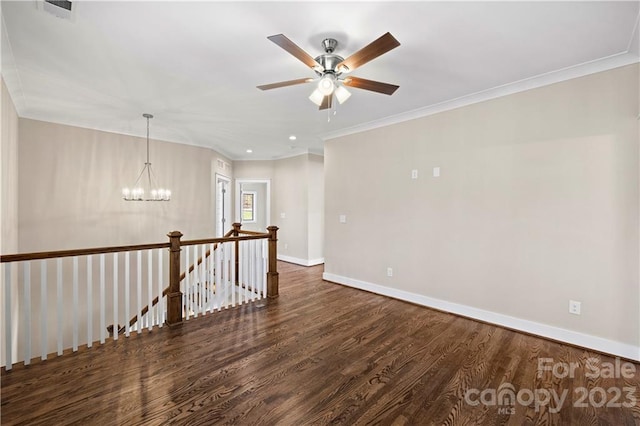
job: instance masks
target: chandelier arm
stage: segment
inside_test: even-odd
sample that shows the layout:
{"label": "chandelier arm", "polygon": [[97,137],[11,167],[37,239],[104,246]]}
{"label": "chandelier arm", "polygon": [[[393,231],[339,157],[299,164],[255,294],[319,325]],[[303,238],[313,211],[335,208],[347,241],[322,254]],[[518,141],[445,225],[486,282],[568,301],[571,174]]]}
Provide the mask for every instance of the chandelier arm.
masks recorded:
{"label": "chandelier arm", "polygon": [[150,191],[154,189],[151,178],[151,163],[146,162],[148,163],[146,165],[147,171],[147,175],[148,179],[149,189]]}
{"label": "chandelier arm", "polygon": [[145,164],[145,165],[138,176],[134,184],[133,188],[135,189],[137,186],[147,167],[147,164]]}
{"label": "chandelier arm", "polygon": [[155,188],[159,188],[157,184],[157,178],[151,166],[151,163],[149,163],[149,165],[148,169],[150,173],[150,182],[153,186]]}

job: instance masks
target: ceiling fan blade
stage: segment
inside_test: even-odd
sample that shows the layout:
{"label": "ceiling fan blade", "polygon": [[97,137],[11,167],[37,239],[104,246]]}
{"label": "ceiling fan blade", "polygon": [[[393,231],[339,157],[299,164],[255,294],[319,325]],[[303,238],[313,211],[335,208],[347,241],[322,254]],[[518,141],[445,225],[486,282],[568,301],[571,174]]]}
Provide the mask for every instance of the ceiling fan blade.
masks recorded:
{"label": "ceiling fan blade", "polygon": [[285,36],[281,34],[266,37],[276,44],[301,61],[311,68],[320,67],[322,66],[319,63],[315,61],[315,59]]}
{"label": "ceiling fan blade", "polygon": [[388,32],[383,35],[363,48],[353,54],[337,65],[335,68],[339,70],[341,66],[346,66],[350,72],[370,61],[400,45],[400,43]]}
{"label": "ceiling fan blade", "polygon": [[343,82],[344,85],[351,87],[372,91],[388,95],[392,95],[400,86],[356,77],[347,77]]}
{"label": "ceiling fan blade", "polygon": [[257,86],[255,86],[259,89],[264,90],[268,90],[283,87],[306,83],[313,81],[313,79],[311,78],[300,78],[302,79],[298,79],[268,84]]}
{"label": "ceiling fan blade", "polygon": [[322,103],[319,108],[319,110],[323,110],[331,108],[332,104],[332,100],[333,96],[331,95],[329,95],[324,97]]}

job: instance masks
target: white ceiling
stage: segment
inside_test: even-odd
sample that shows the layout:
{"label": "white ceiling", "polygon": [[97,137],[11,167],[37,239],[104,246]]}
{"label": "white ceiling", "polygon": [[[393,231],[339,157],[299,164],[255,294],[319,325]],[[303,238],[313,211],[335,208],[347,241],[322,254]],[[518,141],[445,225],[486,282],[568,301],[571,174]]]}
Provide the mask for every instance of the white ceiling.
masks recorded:
{"label": "white ceiling", "polygon": [[[42,10],[36,1],[3,1],[2,73],[20,116],[24,117],[141,136],[147,131],[142,112],[152,113],[151,138],[213,148],[233,159],[269,159],[322,150],[323,138],[433,111],[466,102],[619,65],[638,61],[638,2],[297,2],[111,2],[75,1],[73,20],[60,19]],[[340,42],[336,53],[345,58],[389,30],[402,45],[356,70],[351,75],[400,85],[392,97],[352,88],[352,97],[330,118],[307,99],[314,87],[308,84],[262,92],[255,85],[314,76],[311,70],[265,37],[282,33],[314,57],[321,53],[321,40],[331,35]],[[288,139],[290,134],[298,135],[294,143]]]}

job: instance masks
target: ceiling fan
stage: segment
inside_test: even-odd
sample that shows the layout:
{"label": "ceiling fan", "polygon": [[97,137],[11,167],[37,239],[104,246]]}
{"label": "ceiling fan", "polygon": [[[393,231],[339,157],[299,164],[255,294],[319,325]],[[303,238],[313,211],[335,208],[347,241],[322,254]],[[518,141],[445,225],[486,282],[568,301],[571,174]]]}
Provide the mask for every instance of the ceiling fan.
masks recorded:
{"label": "ceiling fan", "polygon": [[319,78],[304,78],[257,86],[258,89],[267,90],[317,81],[317,87],[308,99],[318,105],[320,110],[331,108],[334,93],[340,105],[352,95],[344,86],[352,87],[389,95],[393,94],[399,86],[391,84],[344,75],[350,72],[400,45],[398,41],[388,32],[345,59],[333,53],[339,43],[334,38],[323,39],[322,45],[325,53],[314,58],[282,34],[266,37],[311,68]]}

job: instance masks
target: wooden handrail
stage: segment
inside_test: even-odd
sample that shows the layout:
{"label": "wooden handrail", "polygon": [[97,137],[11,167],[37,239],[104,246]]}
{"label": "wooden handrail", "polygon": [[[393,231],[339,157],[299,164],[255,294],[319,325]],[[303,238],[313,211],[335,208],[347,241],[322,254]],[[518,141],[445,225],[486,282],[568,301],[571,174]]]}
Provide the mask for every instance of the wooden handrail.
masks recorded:
{"label": "wooden handrail", "polygon": [[65,257],[80,256],[98,254],[119,252],[134,251],[163,248],[169,248],[171,244],[164,242],[166,243],[144,244],[138,245],[118,246],[93,248],[56,251],[40,252],[13,254],[0,256],[0,263],[35,260],[56,258]]}
{"label": "wooden handrail", "polygon": [[258,233],[260,234],[255,234],[243,236],[223,238],[219,238],[201,239],[195,240],[181,241],[181,246],[196,245],[214,243],[220,243],[251,240],[261,239],[265,239],[269,238],[270,234],[268,233]]}
{"label": "wooden handrail", "polygon": [[243,230],[239,230],[238,232],[239,234],[252,235],[257,235],[264,236],[268,237],[270,235],[267,231],[267,233],[257,231]]}

